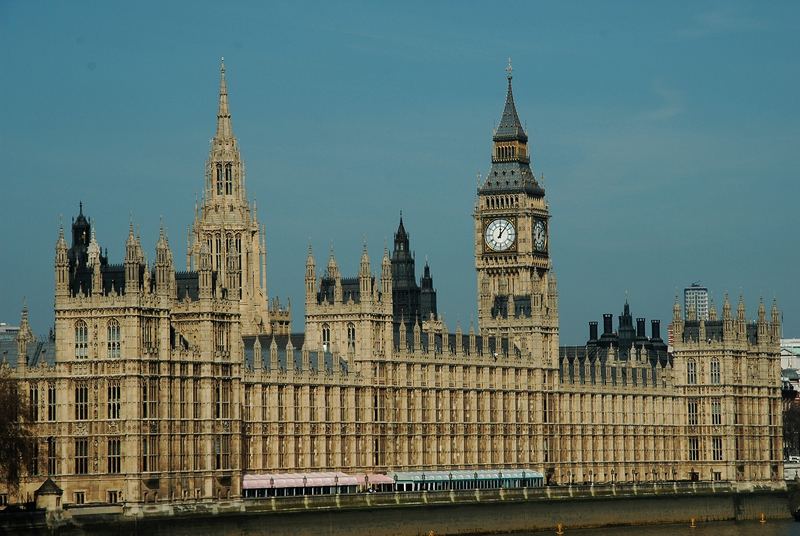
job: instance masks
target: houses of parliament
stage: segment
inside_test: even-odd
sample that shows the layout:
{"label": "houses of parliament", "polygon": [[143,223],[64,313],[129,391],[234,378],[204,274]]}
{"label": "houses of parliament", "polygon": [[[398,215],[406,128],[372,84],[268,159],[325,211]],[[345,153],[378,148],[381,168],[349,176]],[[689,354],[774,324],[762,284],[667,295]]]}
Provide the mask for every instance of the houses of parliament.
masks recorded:
{"label": "houses of parliament", "polygon": [[150,264],[131,225],[122,262],[113,264],[97,241],[89,207],[81,206],[68,231],[60,229],[54,249],[55,328],[49,337],[35,338],[24,309],[16,342],[4,358],[29,400],[36,456],[15,493],[24,501],[49,477],[64,491],[64,503],[125,503],[241,497],[246,475],[317,472],[378,473],[387,471],[528,468],[544,473],[548,485],[679,480],[765,481],[783,478],[779,355],[780,313],[760,303],[756,321],[747,321],[742,299],[733,308],[726,295],[720,317],[713,309],[707,321],[683,314],[676,300],[671,326],[674,343],[669,349],[662,339],[660,322],[634,318],[626,301],[616,327],[610,314],[590,324],[585,346],[559,347],[558,283],[552,266],[550,209],[541,179],[534,174],[528,137],[515,108],[510,69],[505,103],[493,140],[489,171],[477,190],[473,211],[478,323],[451,331],[439,314],[429,265],[418,282],[408,231],[414,223],[400,219],[392,249],[371,257],[365,245],[357,274],[341,274],[335,255],[319,259],[309,247],[305,270],[305,330],[294,332],[289,308],[270,298],[267,289],[266,230],[246,195],[243,160],[233,128],[224,63],[221,67],[216,129],[206,167],[203,196],[190,229],[184,271],[179,270],[166,232],[162,229]]}

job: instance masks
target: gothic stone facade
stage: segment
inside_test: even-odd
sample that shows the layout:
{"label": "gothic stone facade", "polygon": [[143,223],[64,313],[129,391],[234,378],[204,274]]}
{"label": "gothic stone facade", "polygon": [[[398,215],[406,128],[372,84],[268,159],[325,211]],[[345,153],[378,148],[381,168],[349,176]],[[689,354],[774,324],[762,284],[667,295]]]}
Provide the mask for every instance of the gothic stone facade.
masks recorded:
{"label": "gothic stone facade", "polygon": [[140,502],[188,498],[239,497],[244,473],[526,467],[542,470],[550,483],[680,479],[767,480],[782,476],[780,449],[779,314],[774,304],[769,322],[761,305],[756,324],[746,323],[742,301],[734,318],[726,299],[722,320],[683,321],[677,308],[673,322],[676,345],[668,354],[656,331],[650,339],[624,326],[625,337],[591,337],[585,348],[558,348],[558,289],[551,262],[549,205],[531,166],[528,139],[516,112],[509,73],[505,109],[494,137],[490,171],[478,190],[474,214],[479,323],[453,333],[435,310],[435,296],[415,299],[411,312],[394,306],[397,293],[398,265],[385,250],[376,278],[365,246],[357,278],[342,278],[333,253],[321,278],[310,249],[306,268],[305,333],[291,334],[290,310],[267,298],[265,234],[246,198],[244,169],[232,128],[223,66],[216,134],[212,142],[202,203],[190,228],[186,271],[176,271],[166,235],[161,231],[153,264],[148,263],[131,225],[123,264],[109,265],[82,210],[72,227],[71,248],[61,231],[55,250],[55,333],[40,343],[30,333],[25,312],[13,363],[31,399],[39,457],[20,487],[20,499],[28,498],[49,474],[65,492],[64,502]]}

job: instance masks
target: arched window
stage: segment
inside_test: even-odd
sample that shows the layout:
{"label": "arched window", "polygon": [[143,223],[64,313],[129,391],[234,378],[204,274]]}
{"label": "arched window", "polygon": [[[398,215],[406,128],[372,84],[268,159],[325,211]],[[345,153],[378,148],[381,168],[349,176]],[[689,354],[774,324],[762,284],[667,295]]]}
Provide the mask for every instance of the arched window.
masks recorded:
{"label": "arched window", "polygon": [[330,347],[330,328],[328,324],[323,324],[322,329],[322,341],[323,351],[329,351]]}
{"label": "arched window", "polygon": [[88,328],[85,322],[80,320],[75,323],[75,357],[79,359],[83,359],[88,357]]}
{"label": "arched window", "polygon": [[108,358],[119,358],[120,356],[121,347],[120,324],[115,318],[108,321],[107,330],[107,340]]}
{"label": "arched window", "polygon": [[232,163],[225,163],[225,191],[226,195],[232,194]]}
{"label": "arched window", "polygon": [[687,363],[687,384],[693,385],[697,384],[697,379],[696,362],[690,359]]}
{"label": "arched window", "polygon": [[711,362],[710,366],[711,378],[711,383],[718,386],[721,382],[720,371],[720,363],[718,359],[714,358]]}
{"label": "arched window", "polygon": [[354,350],[356,341],[356,330],[355,326],[352,322],[347,324],[347,337],[348,349]]}
{"label": "arched window", "polygon": [[222,195],[223,191],[223,177],[222,164],[217,162],[216,167],[216,191],[217,195]]}

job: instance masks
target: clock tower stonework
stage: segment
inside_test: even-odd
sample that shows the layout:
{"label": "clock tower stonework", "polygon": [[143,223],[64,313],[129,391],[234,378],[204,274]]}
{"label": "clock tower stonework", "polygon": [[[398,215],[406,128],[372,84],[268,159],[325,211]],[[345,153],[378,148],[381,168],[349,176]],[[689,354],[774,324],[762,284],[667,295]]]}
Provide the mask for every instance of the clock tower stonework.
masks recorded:
{"label": "clock tower stonework", "polygon": [[549,244],[550,216],[544,190],[537,180],[531,166],[527,135],[519,119],[513,98],[511,69],[509,64],[507,97],[500,123],[494,134],[491,170],[479,186],[474,215],[479,327],[484,335],[509,337],[520,352],[531,351],[548,362],[558,355],[558,316],[556,279],[552,269]]}

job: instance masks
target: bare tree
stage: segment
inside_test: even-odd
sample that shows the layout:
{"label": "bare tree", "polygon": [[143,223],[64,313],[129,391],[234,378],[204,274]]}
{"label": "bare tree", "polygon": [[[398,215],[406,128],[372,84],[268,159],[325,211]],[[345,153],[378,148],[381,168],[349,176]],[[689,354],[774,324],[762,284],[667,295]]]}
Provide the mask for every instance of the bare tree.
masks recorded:
{"label": "bare tree", "polygon": [[21,393],[20,382],[12,377],[9,369],[0,371],[0,480],[5,483],[10,490],[16,490],[19,485],[21,475],[31,464],[34,453],[33,444],[33,436],[29,424],[30,414],[26,397]]}
{"label": "bare tree", "polygon": [[784,445],[786,450],[786,454],[797,455],[800,444],[800,405],[796,404],[791,404],[784,410],[783,419],[783,425]]}

